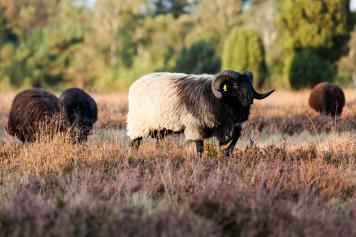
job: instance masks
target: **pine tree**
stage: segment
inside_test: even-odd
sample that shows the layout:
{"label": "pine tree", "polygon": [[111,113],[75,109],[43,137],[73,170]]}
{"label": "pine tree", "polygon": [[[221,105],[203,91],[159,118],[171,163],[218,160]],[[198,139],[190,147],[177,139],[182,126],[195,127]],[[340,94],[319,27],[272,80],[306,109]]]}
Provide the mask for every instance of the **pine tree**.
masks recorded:
{"label": "pine tree", "polygon": [[263,86],[267,73],[267,69],[265,59],[265,53],[262,41],[260,37],[258,32],[254,30],[245,29],[241,29],[235,28],[231,32],[227,38],[224,45],[223,58],[223,69],[230,69],[238,71],[251,70],[254,75],[254,83],[259,87]]}

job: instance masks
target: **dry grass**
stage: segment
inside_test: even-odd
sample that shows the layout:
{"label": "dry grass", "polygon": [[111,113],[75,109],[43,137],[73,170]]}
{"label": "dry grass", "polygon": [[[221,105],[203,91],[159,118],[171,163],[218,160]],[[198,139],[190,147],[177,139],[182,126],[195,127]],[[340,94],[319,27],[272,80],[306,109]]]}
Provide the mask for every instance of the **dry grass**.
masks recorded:
{"label": "dry grass", "polygon": [[[317,117],[302,106],[306,92],[295,94],[283,92],[283,98],[290,98],[290,105],[282,98],[280,103],[272,96],[270,102],[256,103],[252,115],[252,120],[244,132],[238,147],[232,157],[217,157],[213,138],[206,147],[205,157],[196,157],[191,146],[178,137],[171,137],[165,140],[157,147],[153,141],[147,140],[138,152],[129,152],[127,138],[119,128],[124,127],[128,101],[125,94],[95,95],[99,108],[99,120],[94,134],[85,146],[76,146],[59,135],[51,142],[39,142],[23,145],[0,129],[0,236],[195,236],[356,236],[356,127],[345,128],[353,123],[339,124],[356,115],[356,104],[351,105],[340,120]],[[304,116],[315,124],[334,121],[329,130],[325,126],[309,129],[309,123],[297,116]],[[263,114],[275,119],[265,119],[263,129],[259,129],[256,121],[261,118],[260,107],[271,108]],[[301,103],[294,114],[287,110],[292,108],[292,103]],[[292,125],[294,132],[283,131],[279,122],[287,129]],[[1,105],[1,112],[9,107],[7,102]],[[7,123],[5,114],[1,119],[1,126]],[[289,116],[298,121],[288,123]],[[307,128],[298,130],[303,124]]]}
{"label": "dry grass", "polygon": [[[265,100],[255,101],[255,103],[252,107],[250,118],[251,124],[255,121],[267,120],[267,123],[272,124],[280,123],[279,119],[283,122],[287,121],[287,125],[292,131],[295,126],[301,126],[300,124],[294,125],[293,121],[297,122],[302,119],[299,123],[305,123],[307,119],[311,122],[314,118],[317,124],[318,120],[318,114],[308,106],[309,90],[306,90],[298,92],[282,91],[277,91]],[[106,94],[92,94],[98,105],[99,111],[98,121],[95,126],[98,128],[125,128],[126,124],[127,104],[128,104],[127,93],[110,93]],[[346,105],[344,108],[342,116],[338,121],[345,122],[350,126],[354,126],[356,123],[356,90],[345,90],[346,100]],[[11,103],[16,94],[12,92],[0,95],[0,101],[2,102],[0,105],[0,126],[5,128],[7,121],[7,116],[10,109]],[[329,118],[329,121],[334,121],[336,118]],[[326,121],[326,119],[322,119],[321,120]]]}

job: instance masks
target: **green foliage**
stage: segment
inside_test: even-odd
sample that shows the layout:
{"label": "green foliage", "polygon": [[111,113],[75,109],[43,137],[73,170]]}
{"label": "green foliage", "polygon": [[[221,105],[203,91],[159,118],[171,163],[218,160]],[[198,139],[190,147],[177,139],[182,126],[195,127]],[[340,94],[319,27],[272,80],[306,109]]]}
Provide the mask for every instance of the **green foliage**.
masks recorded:
{"label": "green foliage", "polygon": [[15,49],[17,42],[17,37],[14,33],[11,28],[8,27],[8,22],[5,16],[5,8],[0,5],[0,63],[0,90],[2,91],[12,89],[12,85],[11,78],[18,73],[18,68],[13,67],[14,59]]}
{"label": "green foliage", "polygon": [[317,53],[321,56],[329,58],[331,62],[334,61],[347,51],[346,44],[350,36],[350,31],[352,26],[351,13],[349,8],[350,2],[349,0],[328,0],[320,1],[298,0],[291,0],[287,1],[279,1],[280,13],[278,22],[281,30],[281,35],[285,41],[285,47],[289,47],[293,49],[306,48],[313,48],[318,49]]}
{"label": "green foliage", "polygon": [[5,16],[5,9],[4,7],[0,5],[0,47],[7,42],[17,43],[17,37],[10,27],[8,27],[8,22],[6,17]]}
{"label": "green foliage", "polygon": [[351,39],[349,42],[350,51],[349,54],[341,58],[338,63],[338,73],[339,75],[335,78],[337,83],[345,87],[348,86],[356,86],[356,66],[355,68],[356,62],[356,31],[354,30],[351,35]]}
{"label": "green foliage", "polygon": [[102,54],[106,64],[111,68],[116,68],[122,65],[128,67],[132,65],[137,48],[137,37],[135,34],[139,35],[138,31],[143,23],[143,17],[139,10],[143,0],[102,0],[96,2],[95,9],[95,17],[92,23],[93,29],[90,36],[94,39],[90,44],[95,44],[98,51],[96,52],[98,55]]}
{"label": "green foliage", "polygon": [[[33,27],[29,33],[15,41],[11,37],[7,37],[5,44],[0,50],[0,56],[2,63],[0,66],[0,80],[4,82],[2,88],[11,87],[15,88],[32,86],[41,87],[55,87],[72,80],[69,68],[72,68],[72,60],[76,58],[74,55],[76,54],[75,47],[83,42],[83,31],[79,29],[73,24],[69,24],[63,21],[63,25],[57,24],[56,27],[51,26],[41,27]],[[63,4],[61,13],[55,16],[60,20],[63,14],[69,13],[67,4]],[[26,5],[24,8],[29,9],[31,5]],[[34,1],[37,5],[42,2]]]}
{"label": "green foliage", "polygon": [[185,14],[189,12],[189,2],[186,0],[152,0],[154,7],[154,14],[155,16],[163,14],[171,14],[176,18],[178,18],[180,15]]}
{"label": "green foliage", "polygon": [[265,54],[263,44],[258,32],[254,30],[245,29],[241,29],[235,28],[231,32],[227,38],[224,45],[223,58],[223,69],[230,69],[240,71],[249,70],[253,72],[254,76],[254,81],[258,87],[263,87],[267,73],[267,69],[265,59]]}
{"label": "green foliage", "polygon": [[21,86],[25,83],[28,84],[27,80],[31,80],[30,85],[37,87],[46,87],[55,86],[60,83],[63,83],[66,79],[66,70],[70,64],[71,55],[70,50],[72,46],[81,42],[81,37],[75,33],[71,34],[67,31],[65,35],[60,29],[49,29],[46,28],[33,30],[31,34],[26,41],[22,41],[16,49],[12,48],[3,48],[2,57],[9,62],[6,69],[4,70],[7,75],[11,77],[11,83],[16,87]]}
{"label": "green foliage", "polygon": [[170,14],[153,17],[148,17],[143,20],[137,28],[133,37],[134,39],[136,51],[130,55],[132,61],[129,65],[121,63],[111,67],[104,66],[102,71],[94,81],[94,89],[107,90],[105,89],[126,90],[131,83],[142,75],[155,71],[170,71],[175,68],[176,63],[176,59],[182,49],[185,48],[186,44],[182,39],[184,39],[194,26],[191,18],[187,15],[183,15],[176,19]]}
{"label": "green foliage", "polygon": [[338,85],[342,88],[352,87],[353,86],[353,82],[349,80],[350,79],[345,76],[341,74],[339,74],[335,76],[333,82]]}
{"label": "green foliage", "polygon": [[24,82],[25,80],[26,74],[28,71],[24,62],[18,60],[17,50],[16,45],[15,45],[11,43],[6,43],[0,50],[0,60],[1,62],[0,67],[0,71],[1,89],[16,87],[20,87]]}
{"label": "green foliage", "polygon": [[101,75],[95,81],[93,86],[97,90],[103,91],[116,89],[115,90],[125,91],[129,87],[132,82],[147,73],[155,71],[162,71],[157,67],[162,65],[156,61],[157,59],[152,57],[152,53],[151,55],[147,50],[146,52],[141,54],[140,57],[135,57],[133,63],[131,67],[126,67],[122,66],[116,70],[108,70],[105,74]]}
{"label": "green foliage", "polygon": [[150,60],[157,65],[151,69],[162,70],[169,70],[175,66],[175,59],[180,52],[185,46],[185,42],[180,39],[185,38],[188,33],[189,33],[193,26],[192,22],[190,18],[182,15],[179,19],[174,19],[173,15],[161,15],[156,17],[146,19],[142,27],[142,35],[139,39],[139,46],[140,50],[136,56],[141,58],[149,56]]}
{"label": "green foliage", "polygon": [[[14,89],[33,86],[62,88],[69,85],[101,90],[126,90],[131,83],[143,74],[155,71],[177,71],[191,73],[214,73],[220,70],[220,62],[219,58],[223,58],[223,67],[241,71],[248,69],[254,72],[256,86],[290,87],[293,82],[293,89],[314,84],[309,82],[296,83],[298,71],[305,71],[309,74],[304,78],[311,78],[308,71],[310,67],[301,60],[306,55],[312,54],[313,65],[331,67],[331,72],[336,73],[336,61],[348,50],[345,43],[348,39],[351,26],[355,18],[348,9],[349,0],[326,0],[320,1],[298,0],[279,0],[277,5],[273,0],[98,0],[89,8],[85,0],[0,0],[0,89]],[[339,78],[351,83],[355,74],[352,52],[349,57],[340,64]],[[277,16],[278,31],[271,16]],[[266,80],[267,72],[271,72],[273,80]],[[306,53],[303,49],[309,49],[313,53]]]}
{"label": "green foliage", "polygon": [[293,89],[299,89],[305,87],[312,87],[320,82],[325,81],[332,81],[334,76],[334,72],[330,63],[330,62],[321,58],[310,49],[304,49],[299,52],[297,52],[293,59],[291,63],[289,75],[290,75],[290,83]]}
{"label": "green foliage", "polygon": [[[294,64],[286,59],[298,62],[300,58],[293,59],[294,55],[300,57],[295,53],[301,51],[303,55],[303,49],[311,49],[315,55],[314,60],[322,60],[316,65],[325,65],[324,58],[328,63],[333,65],[338,59],[348,51],[347,45],[350,35],[350,31],[352,27],[352,20],[351,13],[349,8],[350,0],[328,0],[320,1],[298,0],[291,0],[285,1],[279,0],[279,6],[278,26],[280,31],[279,40],[283,48],[283,52],[280,56],[281,62],[285,67],[284,71],[287,72],[284,76],[290,78],[290,82],[295,82],[295,78],[291,78],[294,75],[290,74],[296,70],[289,68]],[[304,82],[304,84],[290,85],[296,89],[303,86],[313,85],[313,82]]]}
{"label": "green foliage", "polygon": [[0,0],[0,4],[6,6],[6,15],[7,19],[13,30],[19,37],[23,38],[27,38],[32,32],[34,28],[50,26],[51,24],[55,23],[56,13],[60,12],[60,6],[65,4],[66,0],[24,0]]}
{"label": "green foliage", "polygon": [[205,40],[211,43],[216,44],[216,51],[220,56],[222,51],[224,42],[231,29],[239,25],[239,17],[242,11],[242,0],[200,0],[196,1],[197,6],[193,8],[192,13],[193,17],[196,18],[196,24],[194,29],[188,37],[190,43],[196,42],[200,40]]}
{"label": "green foliage", "polygon": [[220,59],[215,53],[215,48],[208,43],[204,41],[199,41],[191,45],[189,48],[184,48],[179,55],[176,61],[176,65],[175,70],[179,72],[198,74],[207,73],[212,74],[217,73],[220,69],[221,64]]}

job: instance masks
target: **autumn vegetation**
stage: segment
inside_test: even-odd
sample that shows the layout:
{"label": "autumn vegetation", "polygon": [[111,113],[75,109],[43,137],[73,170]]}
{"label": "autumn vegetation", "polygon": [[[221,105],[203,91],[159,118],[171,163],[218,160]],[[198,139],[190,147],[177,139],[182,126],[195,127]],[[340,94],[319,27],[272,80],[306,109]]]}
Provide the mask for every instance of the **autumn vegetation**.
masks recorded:
{"label": "autumn vegetation", "polygon": [[[356,49],[355,12],[350,7],[350,0],[98,0],[0,0],[0,236],[268,236],[348,236],[356,236]],[[138,151],[131,151],[125,130],[128,109],[127,90],[132,82],[147,73],[161,71],[201,74],[208,73],[213,74],[225,69],[238,71],[251,70],[255,76],[254,85],[259,90],[275,88],[276,92],[264,100],[254,102],[250,116],[235,150],[229,158],[219,155],[215,140],[211,139],[206,143],[202,157],[195,155],[195,147],[176,134],[157,143],[147,138]],[[36,142],[24,144],[7,133],[8,116],[13,98],[21,90],[36,87],[48,90],[59,96],[63,90],[73,86],[86,89],[98,104],[98,118],[92,134],[85,144],[74,144],[67,133],[50,135],[43,129]],[[341,116],[321,116],[307,105],[311,88],[321,81],[334,82],[345,91],[346,103]]]}
{"label": "autumn vegetation", "polygon": [[0,91],[6,91],[20,88],[37,87],[63,90],[68,87],[77,86],[96,91],[125,91],[132,82],[144,74],[155,71],[174,71],[190,73],[216,73],[225,69],[240,71],[249,69],[254,72],[257,87],[291,88],[295,89],[311,87],[321,81],[335,82],[345,87],[355,86],[355,73],[354,69],[355,57],[355,13],[350,10],[350,0],[329,0],[321,1],[297,0],[110,0],[0,0]]}
{"label": "autumn vegetation", "polygon": [[179,136],[169,137],[157,145],[155,141],[147,140],[137,152],[130,151],[124,130],[127,110],[127,94],[93,94],[99,106],[99,119],[93,134],[86,145],[76,145],[66,140],[66,134],[61,134],[50,141],[45,139],[31,144],[23,144],[6,133],[4,121],[14,93],[1,96],[1,101],[8,101],[1,106],[0,177],[0,236],[106,236],[110,235],[131,236],[155,236],[159,235],[174,236],[272,236],[355,236],[356,206],[356,139],[355,135],[356,121],[356,93],[352,90],[346,90],[347,103],[341,118],[320,116],[307,107],[307,91],[295,93],[281,91],[268,99],[254,104],[251,118],[244,131],[237,148],[231,157],[220,157],[217,152],[214,139],[210,140],[202,157],[197,157],[192,146]]}

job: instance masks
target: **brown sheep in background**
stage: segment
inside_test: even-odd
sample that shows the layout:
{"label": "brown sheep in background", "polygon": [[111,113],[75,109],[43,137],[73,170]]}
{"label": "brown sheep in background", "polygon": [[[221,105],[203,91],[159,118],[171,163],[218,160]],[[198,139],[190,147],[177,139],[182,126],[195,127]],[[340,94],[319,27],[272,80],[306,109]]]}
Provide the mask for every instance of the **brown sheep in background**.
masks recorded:
{"label": "brown sheep in background", "polygon": [[343,90],[338,86],[332,83],[323,82],[316,85],[313,89],[309,98],[309,106],[322,114],[334,116],[337,115],[341,115],[343,108],[345,104],[345,98]]}
{"label": "brown sheep in background", "polygon": [[9,134],[14,136],[23,142],[35,142],[40,134],[51,135],[63,128],[60,119],[61,112],[59,99],[53,94],[42,89],[33,88],[20,92],[14,99],[11,108],[8,120],[8,130]]}

